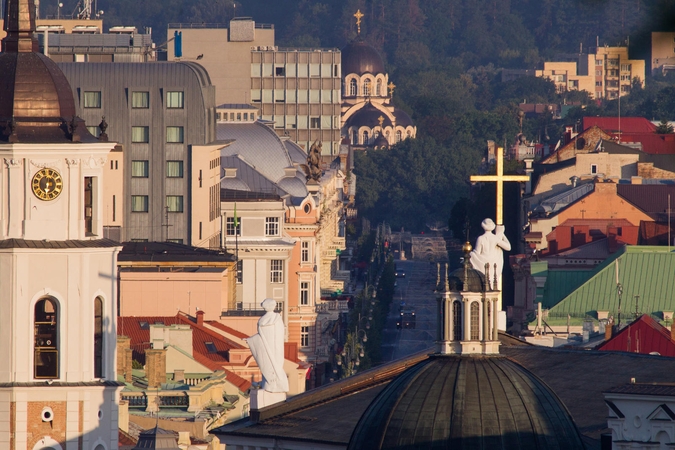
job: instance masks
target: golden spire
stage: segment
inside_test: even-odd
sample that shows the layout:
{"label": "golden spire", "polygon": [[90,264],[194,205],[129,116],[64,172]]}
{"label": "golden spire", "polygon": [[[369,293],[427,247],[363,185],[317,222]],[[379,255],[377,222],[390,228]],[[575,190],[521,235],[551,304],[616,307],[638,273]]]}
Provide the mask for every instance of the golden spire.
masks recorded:
{"label": "golden spire", "polygon": [[357,19],[356,22],[357,28],[357,32],[360,36],[360,31],[361,31],[360,27],[361,23],[361,19],[365,16],[364,15],[359,9],[353,16]]}
{"label": "golden spire", "polygon": [[378,121],[381,128],[385,120],[384,116],[381,115],[377,120],[378,120]]}
{"label": "golden spire", "polygon": [[390,92],[390,96],[393,96],[393,92],[396,87],[396,85],[392,82],[390,82],[387,86]]}

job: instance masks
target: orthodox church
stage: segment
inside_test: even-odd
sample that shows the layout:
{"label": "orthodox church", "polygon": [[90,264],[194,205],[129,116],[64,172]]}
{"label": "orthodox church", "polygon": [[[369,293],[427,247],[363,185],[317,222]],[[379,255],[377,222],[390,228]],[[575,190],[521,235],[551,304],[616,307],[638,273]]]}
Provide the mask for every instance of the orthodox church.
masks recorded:
{"label": "orthodox church", "polygon": [[358,34],[356,38],[341,50],[342,56],[342,85],[341,134],[356,148],[371,148],[384,149],[405,139],[415,137],[417,129],[409,115],[390,103],[396,86],[389,80],[389,76],[386,72],[383,59],[375,48],[366,43],[361,35],[360,25],[363,14],[358,10],[356,14]]}
{"label": "orthodox church", "polygon": [[103,238],[102,189],[108,154],[116,144],[94,138],[76,115],[73,94],[65,76],[53,61],[39,53],[35,30],[35,0],[6,0],[3,26],[7,34],[3,40],[0,60],[0,361],[0,448],[14,450],[61,450],[67,448],[110,450],[118,447],[118,397],[121,385],[115,381],[116,257],[121,248],[117,243]]}

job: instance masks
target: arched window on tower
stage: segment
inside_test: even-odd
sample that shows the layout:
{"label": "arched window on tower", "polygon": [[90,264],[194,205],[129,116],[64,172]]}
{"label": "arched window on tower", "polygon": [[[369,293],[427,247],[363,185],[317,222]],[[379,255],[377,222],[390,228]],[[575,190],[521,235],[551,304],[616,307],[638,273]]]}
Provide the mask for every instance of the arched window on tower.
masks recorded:
{"label": "arched window on tower", "polygon": [[363,95],[366,96],[370,96],[371,94],[371,83],[369,79],[366,79],[363,84]]}
{"label": "arched window on tower", "polygon": [[368,131],[364,131],[363,134],[363,140],[362,144],[364,145],[368,145],[369,141],[369,135]]}
{"label": "arched window on tower", "polygon": [[355,79],[351,79],[349,85],[350,86],[349,88],[350,96],[353,97],[357,96],[357,83]]}
{"label": "arched window on tower", "polygon": [[384,94],[382,90],[382,80],[378,80],[376,86],[376,90],[375,95],[378,96],[384,96]]}
{"label": "arched window on tower", "polygon": [[397,132],[396,130],[396,143],[399,143],[401,141],[402,137],[402,133],[399,129]]}
{"label": "arched window on tower", "polygon": [[480,340],[479,325],[480,321],[479,310],[479,306],[478,302],[472,302],[470,308],[470,340]]}
{"label": "arched window on tower", "polygon": [[462,331],[461,303],[458,301],[453,302],[453,341],[459,341],[463,340]]}
{"label": "arched window on tower", "polygon": [[51,379],[58,378],[58,364],[59,360],[58,349],[58,314],[56,302],[50,298],[43,298],[36,303],[34,311],[34,378]]}
{"label": "arched window on tower", "polygon": [[103,363],[102,365],[103,357],[103,301],[101,297],[96,297],[94,301],[94,378],[103,378]]}
{"label": "arched window on tower", "polygon": [[353,130],[352,133],[352,145],[358,145],[358,132],[357,130]]}

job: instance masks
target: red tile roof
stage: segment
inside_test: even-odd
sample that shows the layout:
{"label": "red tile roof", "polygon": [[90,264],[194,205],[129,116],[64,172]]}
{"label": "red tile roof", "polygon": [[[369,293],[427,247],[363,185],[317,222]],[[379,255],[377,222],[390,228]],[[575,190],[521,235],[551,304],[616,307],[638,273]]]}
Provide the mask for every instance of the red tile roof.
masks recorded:
{"label": "red tile roof", "polygon": [[[247,347],[229,340],[216,332],[199,325],[186,315],[180,313],[175,316],[161,317],[163,316],[123,317],[118,317],[118,335],[125,335],[131,338],[131,347],[134,351],[133,358],[144,364],[145,356],[145,350],[151,348],[150,337],[150,329],[141,329],[141,323],[171,325],[189,325],[192,329],[193,359],[213,371],[224,370],[227,374],[227,379],[241,390],[245,391],[252,386],[250,382],[223,367],[230,366],[228,351],[232,349],[242,349]],[[206,347],[205,342],[213,342],[217,352],[211,354]]]}
{"label": "red tile roof", "polygon": [[645,354],[656,352],[663,356],[675,357],[675,341],[671,340],[671,335],[669,330],[661,325],[649,315],[645,314],[624,328],[611,339],[607,341],[597,349],[601,351],[620,351]]}
{"label": "red tile roof", "polygon": [[218,321],[206,321],[209,325],[219,329],[233,336],[243,339],[250,337],[250,336],[246,334],[235,329],[225,325]]}
{"label": "red tile roof", "polygon": [[[647,119],[640,117],[620,117],[620,129],[621,133],[654,133],[656,130],[656,126]],[[584,117],[582,122],[583,130],[596,126],[609,133],[619,132],[619,117]]]}
{"label": "red tile roof", "polygon": [[130,446],[132,447],[137,445],[138,441],[133,437],[129,434],[121,430],[118,430],[118,444],[121,446]]}
{"label": "red tile roof", "polygon": [[643,152],[649,154],[675,154],[675,134],[657,134],[652,132],[638,133],[621,133],[621,142],[641,142]]}

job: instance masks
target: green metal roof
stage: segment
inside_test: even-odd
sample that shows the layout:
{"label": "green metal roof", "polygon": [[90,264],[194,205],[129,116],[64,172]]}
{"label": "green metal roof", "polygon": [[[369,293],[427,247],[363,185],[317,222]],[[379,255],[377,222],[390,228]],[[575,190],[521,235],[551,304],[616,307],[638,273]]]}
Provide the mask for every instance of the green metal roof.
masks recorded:
{"label": "green metal roof", "polygon": [[550,270],[547,274],[542,303],[542,308],[551,309],[567,296],[593,276],[595,270]]}
{"label": "green metal roof", "polygon": [[624,318],[635,312],[635,296],[639,296],[639,309],[641,313],[653,314],[658,312],[675,310],[675,253],[666,247],[650,246],[626,246],[597,267],[590,278],[550,309],[549,316],[558,317],[570,315],[574,317],[595,316],[597,311],[607,311],[616,318],[618,310],[617,279],[617,264],[618,266],[618,280],[623,287],[621,310]]}

